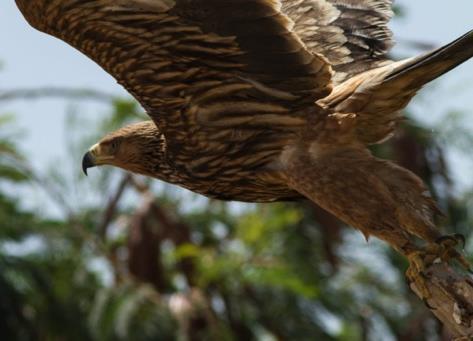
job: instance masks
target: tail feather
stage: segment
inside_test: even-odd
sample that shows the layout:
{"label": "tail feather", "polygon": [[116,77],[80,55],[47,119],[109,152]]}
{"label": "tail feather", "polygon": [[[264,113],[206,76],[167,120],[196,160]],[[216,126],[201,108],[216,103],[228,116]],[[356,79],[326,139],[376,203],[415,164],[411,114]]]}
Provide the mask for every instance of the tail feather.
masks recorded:
{"label": "tail feather", "polygon": [[357,115],[357,125],[356,129],[359,140],[367,144],[380,143],[391,136],[396,127],[396,123],[402,120],[401,110],[405,107],[422,86],[439,77],[467,60],[473,56],[473,30],[472,30],[449,44],[431,52],[420,56],[392,63],[367,71],[356,76],[335,87],[330,95],[318,101],[318,104],[336,113]]}
{"label": "tail feather", "polygon": [[407,60],[389,73],[384,81],[387,83],[395,81],[401,81],[408,79],[411,86],[417,88],[422,86],[441,76],[469,59],[473,56],[473,29],[467,33],[450,43],[440,48],[428,53]]}

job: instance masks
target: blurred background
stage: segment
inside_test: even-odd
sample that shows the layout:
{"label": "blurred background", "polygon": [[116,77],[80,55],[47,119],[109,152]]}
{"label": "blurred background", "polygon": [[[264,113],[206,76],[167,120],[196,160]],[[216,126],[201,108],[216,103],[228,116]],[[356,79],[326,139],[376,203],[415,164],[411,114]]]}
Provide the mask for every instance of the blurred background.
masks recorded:
{"label": "blurred background", "polygon": [[[0,338],[4,340],[423,340],[446,340],[441,326],[407,287],[403,276],[407,263],[383,243],[373,239],[367,244],[361,234],[343,225],[329,214],[309,203],[283,203],[259,205],[213,201],[175,187],[108,168],[92,170],[87,178],[80,173],[81,158],[88,147],[107,132],[146,117],[134,100],[94,63],[62,42],[33,30],[22,18],[13,0],[0,3]],[[424,89],[408,109],[409,120],[390,142],[373,150],[378,156],[396,160],[425,179],[447,216],[438,225],[445,231],[467,235],[466,256],[473,256],[472,220],[473,112],[473,64],[471,60]],[[471,0],[455,0],[448,3],[426,0],[400,1],[396,2],[397,15],[391,25],[398,43],[392,54],[395,58],[407,57],[446,43],[473,28]]]}

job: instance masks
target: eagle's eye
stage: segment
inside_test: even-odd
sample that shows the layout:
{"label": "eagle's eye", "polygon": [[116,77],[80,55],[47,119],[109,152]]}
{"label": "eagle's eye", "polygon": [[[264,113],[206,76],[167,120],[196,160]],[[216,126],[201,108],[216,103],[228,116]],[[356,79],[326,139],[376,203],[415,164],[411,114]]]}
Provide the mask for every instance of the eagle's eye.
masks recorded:
{"label": "eagle's eye", "polygon": [[116,153],[118,150],[120,145],[120,141],[118,140],[113,140],[110,144],[110,149],[111,153]]}

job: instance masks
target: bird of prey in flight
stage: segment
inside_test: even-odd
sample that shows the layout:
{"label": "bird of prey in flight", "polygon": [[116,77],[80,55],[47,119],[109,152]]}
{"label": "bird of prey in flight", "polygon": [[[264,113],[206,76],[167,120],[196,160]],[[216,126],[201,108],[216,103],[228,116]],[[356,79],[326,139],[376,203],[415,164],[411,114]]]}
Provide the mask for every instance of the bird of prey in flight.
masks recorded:
{"label": "bird of prey in flight", "polygon": [[[376,236],[409,258],[408,278],[423,289],[422,272],[430,252],[445,258],[463,258],[454,249],[457,237],[443,237],[435,227],[434,218],[439,211],[424,184],[415,174],[389,161],[375,158],[366,147],[384,141],[390,137],[403,117],[401,111],[421,87],[473,56],[473,31],[430,53],[399,61],[390,61],[386,55],[393,43],[387,24],[393,14],[391,0],[15,0],[28,23],[39,30],[65,41],[91,58],[122,85],[141,103],[152,120],[131,125],[109,134],[91,148],[83,158],[83,168],[102,165],[111,165],[178,185],[212,198],[250,202],[268,202],[308,198],[367,236]],[[418,246],[416,238],[425,241],[426,246]]]}

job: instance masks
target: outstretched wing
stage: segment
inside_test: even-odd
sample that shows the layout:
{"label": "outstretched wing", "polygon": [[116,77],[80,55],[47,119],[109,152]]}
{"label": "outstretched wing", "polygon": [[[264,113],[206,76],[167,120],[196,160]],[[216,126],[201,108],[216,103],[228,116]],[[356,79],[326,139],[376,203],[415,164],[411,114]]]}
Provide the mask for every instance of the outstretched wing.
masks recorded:
{"label": "outstretched wing", "polygon": [[393,44],[392,34],[387,25],[393,15],[392,6],[392,0],[284,0],[282,9],[295,23],[294,31],[304,42],[309,50],[326,57],[335,69],[334,82],[339,83],[355,75],[383,64],[387,60],[386,55]]}
{"label": "outstretched wing", "polygon": [[169,141],[195,126],[233,127],[238,126],[289,126],[305,123],[291,114],[298,108],[305,107],[331,92],[331,67],[324,58],[307,50],[304,44],[292,30],[293,22],[282,12],[279,0],[48,0],[15,0],[18,6],[31,25],[72,45],[91,58],[117,79],[144,107],[166,136],[171,128],[173,134]]}

